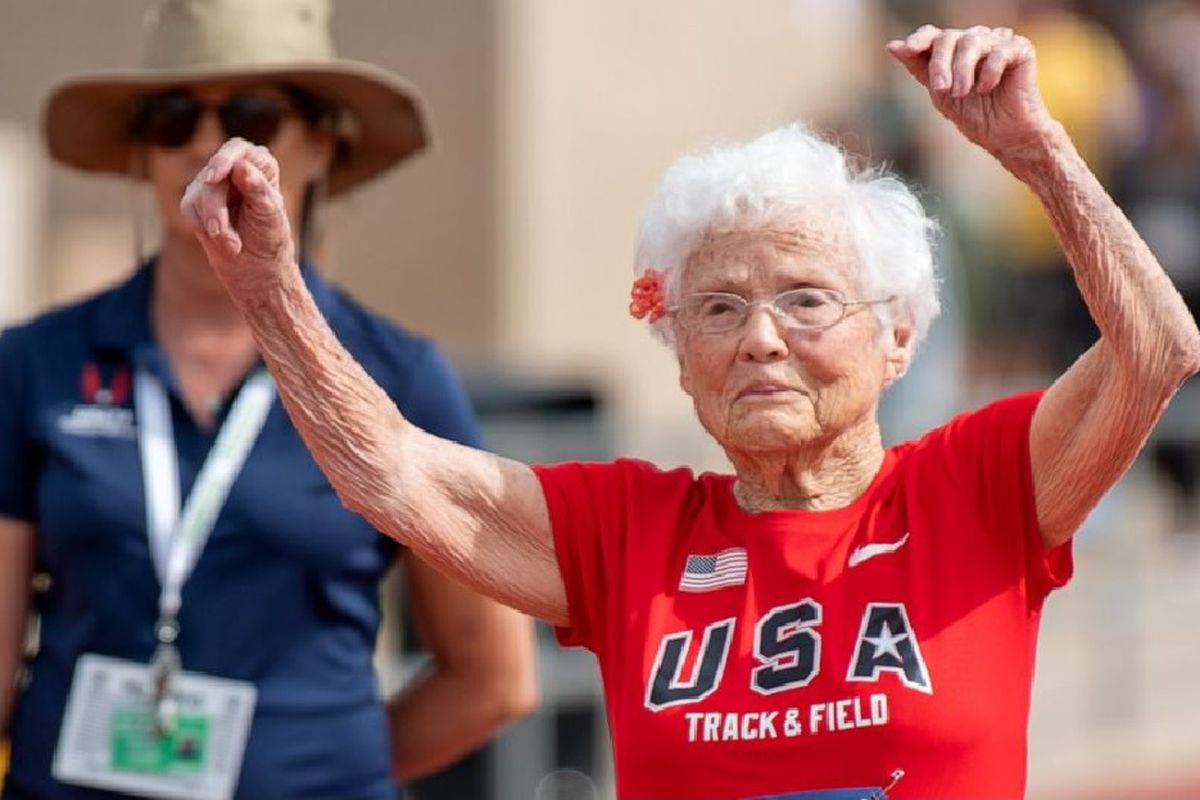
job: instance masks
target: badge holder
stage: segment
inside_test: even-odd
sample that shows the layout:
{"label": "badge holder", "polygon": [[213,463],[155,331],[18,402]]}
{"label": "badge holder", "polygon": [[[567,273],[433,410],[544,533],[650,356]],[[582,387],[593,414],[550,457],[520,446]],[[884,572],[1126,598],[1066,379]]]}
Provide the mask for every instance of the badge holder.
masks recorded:
{"label": "badge holder", "polygon": [[154,720],[155,732],[161,737],[169,736],[175,731],[178,714],[178,705],[173,696],[172,691],[174,681],[181,669],[181,663],[175,644],[178,634],[178,622],[173,618],[160,619],[156,626],[156,636],[158,644],[150,666],[150,674],[152,683]]}
{"label": "badge holder", "polygon": [[152,666],[90,654],[79,659],[52,768],[52,775],[61,782],[163,800],[229,800],[233,795],[252,719],[256,692],[253,684],[182,672],[157,656]]}
{"label": "badge holder", "polygon": [[195,481],[186,503],[180,508],[177,455],[174,450],[170,407],[162,382],[142,371],[136,375],[135,406],[146,494],[147,530],[161,586],[159,619],[154,630],[157,643],[150,665],[87,653],[78,660],[53,761],[52,774],[60,782],[164,800],[229,800],[234,793],[253,716],[256,693],[254,684],[183,671],[178,646],[181,591],[212,530],[229,491],[263,425],[275,396],[274,383],[262,370],[244,385]]}

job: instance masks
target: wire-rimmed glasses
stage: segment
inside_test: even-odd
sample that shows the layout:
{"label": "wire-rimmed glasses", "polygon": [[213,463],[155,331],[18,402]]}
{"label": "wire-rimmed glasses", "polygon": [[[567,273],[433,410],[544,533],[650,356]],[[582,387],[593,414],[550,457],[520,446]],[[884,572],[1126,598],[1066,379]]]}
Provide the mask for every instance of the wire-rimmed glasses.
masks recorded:
{"label": "wire-rimmed glasses", "polygon": [[803,287],[782,292],[768,300],[751,301],[737,294],[725,292],[699,292],[685,295],[679,303],[668,310],[686,330],[706,334],[721,334],[740,329],[745,323],[753,309],[761,305],[767,307],[779,321],[789,328],[810,330],[828,328],[840,322],[852,307],[875,305],[890,302],[894,297],[868,300],[849,300],[836,290],[810,287]]}

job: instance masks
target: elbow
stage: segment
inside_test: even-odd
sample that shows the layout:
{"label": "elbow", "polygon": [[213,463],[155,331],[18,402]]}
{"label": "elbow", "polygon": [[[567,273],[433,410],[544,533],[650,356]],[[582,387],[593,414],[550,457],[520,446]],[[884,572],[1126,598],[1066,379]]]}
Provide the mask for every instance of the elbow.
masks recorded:
{"label": "elbow", "polygon": [[540,700],[536,691],[516,696],[510,696],[498,706],[494,723],[498,729],[519,721],[531,715],[538,707]]}
{"label": "elbow", "polygon": [[383,488],[373,489],[359,481],[330,481],[343,507],[350,512],[363,518],[377,530],[397,539],[392,531],[398,527],[396,523],[397,512],[389,507],[391,495]]}
{"label": "elbow", "polygon": [[1168,362],[1170,366],[1164,381],[1166,390],[1171,396],[1179,389],[1182,384],[1200,372],[1200,333],[1193,324],[1187,334],[1181,337],[1172,349]]}
{"label": "elbow", "polygon": [[492,723],[497,728],[507,725],[530,715],[537,709],[540,702],[540,696],[536,678],[535,670],[531,669],[520,674],[511,675],[502,680],[493,681],[488,693],[486,705],[491,711]]}
{"label": "elbow", "polygon": [[1183,360],[1183,375],[1180,383],[1200,373],[1200,331],[1193,326],[1186,351]]}
{"label": "elbow", "polygon": [[531,714],[538,708],[540,687],[537,653],[537,641],[534,629],[527,619],[505,608],[503,617],[510,623],[500,631],[501,640],[489,648],[482,664],[477,663],[469,672],[474,675],[488,675],[489,679],[479,683],[479,691],[484,695],[483,704],[489,711],[491,724],[497,728],[514,722]]}
{"label": "elbow", "polygon": [[363,518],[379,531],[406,544],[406,537],[397,535],[413,527],[415,510],[409,500],[420,495],[420,491],[415,489],[417,475],[400,467],[392,466],[395,462],[388,453],[364,454],[359,463],[344,469],[326,469],[325,473],[340,502],[345,509]]}
{"label": "elbow", "polygon": [[1200,372],[1200,329],[1189,311],[1184,307],[1181,314],[1182,320],[1179,326],[1180,332],[1176,349],[1180,372],[1179,383],[1183,382]]}
{"label": "elbow", "polygon": [[528,716],[536,711],[540,703],[540,693],[535,680],[532,676],[520,690],[508,692],[502,707],[505,722],[512,722]]}
{"label": "elbow", "polygon": [[414,461],[406,451],[410,438],[411,424],[391,425],[372,419],[358,424],[335,442],[305,439],[314,458],[344,507],[348,510],[373,522],[375,517],[393,511],[389,507],[402,497],[400,490],[407,487],[417,475],[411,475]]}
{"label": "elbow", "polygon": [[1182,332],[1172,336],[1159,339],[1157,344],[1117,355],[1113,363],[1126,378],[1148,396],[1153,396],[1164,401],[1169,400],[1187,380],[1200,373],[1200,333],[1192,323]]}
{"label": "elbow", "polygon": [[330,484],[344,509],[354,514],[365,518],[369,518],[370,509],[361,492],[355,487],[351,481],[339,481],[330,477]]}

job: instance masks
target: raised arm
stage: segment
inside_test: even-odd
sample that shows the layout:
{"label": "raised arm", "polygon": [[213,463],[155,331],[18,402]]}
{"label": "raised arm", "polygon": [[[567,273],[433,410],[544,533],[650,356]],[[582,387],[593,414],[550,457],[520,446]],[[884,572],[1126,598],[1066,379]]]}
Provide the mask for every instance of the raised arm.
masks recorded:
{"label": "raised arm", "polygon": [[1046,209],[1101,338],[1052,385],[1038,406],[1031,425],[1030,450],[1038,517],[1045,545],[1052,548],[1070,538],[1091,509],[1131,464],[1181,382],[1200,370],[1200,333],[1180,296],[1146,245],[1082,160],[1062,126],[1050,118],[1037,89],[1034,49],[1029,41],[1007,29],[943,30],[926,25],[904,40],[888,43],[888,49],[929,92],[936,108],[1036,194]]}
{"label": "raised arm", "polygon": [[278,188],[278,164],[266,149],[234,138],[218,151],[187,189],[181,205],[213,267],[245,315],[291,419],[344,505],[442,572],[507,605],[558,625],[568,622],[565,592],[557,565],[548,512],[539,482],[529,466],[434,437],[410,423],[337,340],[304,284],[295,260],[293,239]]}

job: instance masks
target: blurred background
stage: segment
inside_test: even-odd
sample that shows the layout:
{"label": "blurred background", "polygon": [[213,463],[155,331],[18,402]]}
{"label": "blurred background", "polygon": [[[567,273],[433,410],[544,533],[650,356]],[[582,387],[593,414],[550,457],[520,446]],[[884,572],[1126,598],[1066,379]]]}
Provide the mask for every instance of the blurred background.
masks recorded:
{"label": "blurred background", "polygon": [[[379,63],[420,86],[432,111],[436,144],[431,151],[323,211],[316,260],[368,305],[441,342],[466,377],[493,450],[530,461],[631,456],[707,469],[728,468],[694,421],[669,353],[626,315],[637,214],[663,169],[677,155],[803,118],[867,160],[885,162],[915,183],[944,226],[940,258],[945,310],[911,373],[889,394],[883,413],[885,438],[899,441],[1000,395],[1047,383],[1090,343],[1094,332],[1039,208],[1021,187],[938,118],[907,75],[886,60],[882,43],[919,25],[1010,25],[1035,40],[1046,101],[1153,248],[1194,309],[1200,296],[1200,2],[1182,0],[1065,2],[1001,0],[605,0],[337,0],[333,34],[343,56]],[[1200,387],[1186,386],[1136,466],[1093,515],[1077,539],[1077,578],[1047,603],[1029,743],[1031,799],[1200,797],[1200,420]],[[49,165],[37,129],[47,88],[72,72],[133,66],[145,0],[0,0],[0,325],[86,294],[129,273],[136,257],[134,218],[153,231],[152,202],[121,181],[85,176]],[[598,798],[611,796],[611,772],[597,678],[589,653],[558,651],[546,634],[540,664],[544,706],[485,751],[417,788],[421,799],[565,797],[564,788],[591,782]],[[421,658],[395,599],[377,659],[385,688],[394,688]]]}

